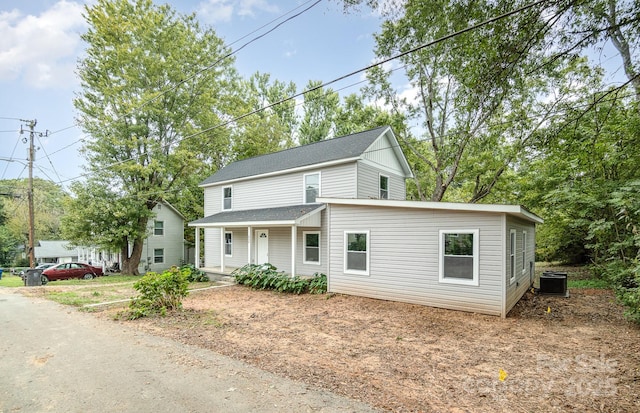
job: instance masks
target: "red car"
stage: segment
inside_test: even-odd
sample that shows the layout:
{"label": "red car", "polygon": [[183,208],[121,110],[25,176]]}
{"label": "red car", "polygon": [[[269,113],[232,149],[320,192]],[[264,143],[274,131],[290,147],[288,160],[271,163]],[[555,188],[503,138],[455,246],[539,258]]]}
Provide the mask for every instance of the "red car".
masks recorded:
{"label": "red car", "polygon": [[61,280],[75,278],[80,278],[88,280],[92,279],[97,276],[102,276],[103,272],[102,268],[88,265],[83,263],[72,262],[70,263],[62,263],[45,269],[42,273],[42,283],[45,284],[50,281]]}

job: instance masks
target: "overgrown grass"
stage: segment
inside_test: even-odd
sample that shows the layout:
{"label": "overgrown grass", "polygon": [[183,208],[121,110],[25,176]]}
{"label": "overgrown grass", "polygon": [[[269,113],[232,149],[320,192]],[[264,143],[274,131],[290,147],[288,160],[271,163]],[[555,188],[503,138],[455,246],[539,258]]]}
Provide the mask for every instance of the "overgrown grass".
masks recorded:
{"label": "overgrown grass", "polygon": [[14,275],[9,273],[9,274],[5,272],[4,274],[3,272],[2,278],[0,281],[0,287],[20,287],[24,286],[24,283],[19,275]]}

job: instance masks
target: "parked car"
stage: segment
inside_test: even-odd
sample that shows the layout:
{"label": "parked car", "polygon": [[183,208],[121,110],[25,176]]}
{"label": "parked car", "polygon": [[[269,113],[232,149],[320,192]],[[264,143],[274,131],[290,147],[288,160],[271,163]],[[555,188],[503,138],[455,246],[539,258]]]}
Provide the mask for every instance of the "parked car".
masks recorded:
{"label": "parked car", "polygon": [[[42,263],[44,264],[40,264],[35,267],[33,268],[43,270],[51,267],[55,265],[54,263]],[[24,277],[24,271],[26,270],[21,270],[20,272],[20,276],[23,277]]]}
{"label": "parked car", "polygon": [[101,267],[97,267],[82,263],[72,262],[70,263],[63,263],[55,265],[46,269],[42,273],[42,283],[45,284],[50,281],[61,280],[75,278],[80,278],[88,280],[92,279],[95,277],[104,275]]}

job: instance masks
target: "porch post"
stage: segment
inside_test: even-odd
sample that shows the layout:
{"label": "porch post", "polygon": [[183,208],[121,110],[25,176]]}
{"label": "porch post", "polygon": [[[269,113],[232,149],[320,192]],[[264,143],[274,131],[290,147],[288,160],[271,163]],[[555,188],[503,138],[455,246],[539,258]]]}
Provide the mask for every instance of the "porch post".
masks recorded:
{"label": "porch post", "polygon": [[221,255],[220,259],[221,265],[221,272],[224,273],[225,263],[224,259],[225,257],[225,227],[221,227]]}
{"label": "porch post", "polygon": [[196,226],[195,231],[195,266],[198,270],[200,267],[200,246],[199,248],[200,242],[200,228]]}
{"label": "porch post", "polygon": [[297,228],[295,224],[291,226],[291,277],[294,277],[296,274],[296,233]]}
{"label": "porch post", "polygon": [[252,262],[252,253],[251,255],[252,249],[252,227],[250,226],[248,226],[248,240],[247,245],[248,249],[247,254],[247,264],[251,264]]}

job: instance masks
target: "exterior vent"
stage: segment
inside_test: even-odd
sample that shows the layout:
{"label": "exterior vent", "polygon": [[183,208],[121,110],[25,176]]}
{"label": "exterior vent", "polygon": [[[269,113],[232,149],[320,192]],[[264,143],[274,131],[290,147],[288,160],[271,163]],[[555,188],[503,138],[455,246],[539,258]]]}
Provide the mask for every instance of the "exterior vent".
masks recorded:
{"label": "exterior vent", "polygon": [[567,273],[563,272],[545,271],[540,277],[540,288],[539,290],[541,294],[559,295],[568,297],[567,284]]}

